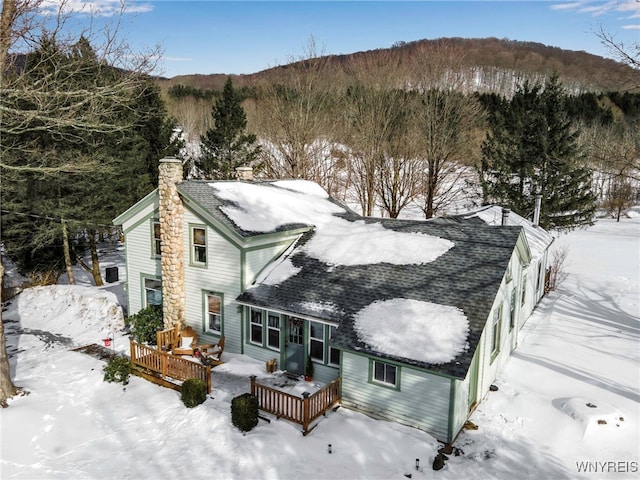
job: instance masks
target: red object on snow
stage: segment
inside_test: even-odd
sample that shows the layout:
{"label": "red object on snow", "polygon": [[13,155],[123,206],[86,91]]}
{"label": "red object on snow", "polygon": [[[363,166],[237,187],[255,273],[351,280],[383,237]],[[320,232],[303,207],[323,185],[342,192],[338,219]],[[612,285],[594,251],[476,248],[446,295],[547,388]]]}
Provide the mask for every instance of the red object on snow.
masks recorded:
{"label": "red object on snow", "polygon": [[111,344],[111,340],[110,338],[107,338],[103,339],[103,341],[106,347],[109,347]]}

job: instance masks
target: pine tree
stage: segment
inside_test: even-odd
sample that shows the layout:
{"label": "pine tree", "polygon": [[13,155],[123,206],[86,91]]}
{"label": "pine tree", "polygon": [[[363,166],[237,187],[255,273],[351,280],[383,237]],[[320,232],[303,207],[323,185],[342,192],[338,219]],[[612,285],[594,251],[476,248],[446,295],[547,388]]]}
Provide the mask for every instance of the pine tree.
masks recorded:
{"label": "pine tree", "polygon": [[543,197],[539,224],[544,227],[569,230],[581,226],[592,224],[597,200],[591,189],[591,172],[579,149],[577,138],[578,134],[566,112],[564,104],[565,95],[558,79],[554,75],[543,87],[539,84],[531,86],[527,81],[518,89],[510,101],[503,100],[490,118],[491,129],[482,147],[483,156],[481,170],[484,199],[486,203],[498,203],[508,207],[523,216],[532,218],[536,193]]}
{"label": "pine tree", "polygon": [[200,167],[205,177],[211,179],[233,179],[235,175],[235,168],[244,165],[250,165],[259,155],[260,147],[255,145],[257,137],[253,134],[246,134],[247,120],[239,95],[233,86],[230,76],[226,82],[221,96],[216,102],[211,112],[214,122],[214,127],[210,129],[201,137],[202,153],[200,160]]}

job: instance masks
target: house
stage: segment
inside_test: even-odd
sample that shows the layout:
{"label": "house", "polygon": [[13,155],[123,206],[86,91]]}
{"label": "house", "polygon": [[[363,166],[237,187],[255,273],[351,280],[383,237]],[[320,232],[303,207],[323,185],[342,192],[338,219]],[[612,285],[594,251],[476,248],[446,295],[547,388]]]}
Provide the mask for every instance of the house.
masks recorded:
{"label": "house", "polygon": [[113,221],[124,228],[130,313],[134,313],[150,304],[162,304],[166,326],[182,322],[198,330],[204,342],[214,342],[224,334],[227,350],[264,361],[275,358],[280,369],[302,374],[308,356],[314,362],[314,379],[325,383],[340,377],[342,404],[370,415],[417,427],[446,442],[453,441],[477,403],[482,399],[517,344],[518,331],[543,293],[539,277],[545,270],[546,248],[534,259],[526,228],[520,225],[487,223],[492,211],[482,210],[465,216],[419,221],[361,217],[330,197],[316,183],[298,180],[252,182],[250,169],[242,171],[240,181],[183,181],[181,161],[169,157],[160,161],[159,187]]}

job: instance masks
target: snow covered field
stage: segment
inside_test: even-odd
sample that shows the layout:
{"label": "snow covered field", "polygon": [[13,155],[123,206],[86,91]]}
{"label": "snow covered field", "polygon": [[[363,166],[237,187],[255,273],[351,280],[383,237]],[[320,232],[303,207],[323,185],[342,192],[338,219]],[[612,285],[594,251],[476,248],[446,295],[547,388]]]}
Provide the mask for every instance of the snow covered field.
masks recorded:
{"label": "snow covered field", "polygon": [[[430,435],[411,428],[372,419],[344,408],[328,414],[308,437],[301,436],[300,427],[281,420],[264,421],[244,436],[230,424],[230,399],[249,390],[249,374],[264,375],[264,365],[238,355],[224,354],[225,364],[214,369],[212,393],[204,404],[189,410],[183,405],[178,394],[133,376],[129,385],[103,383],[102,361],[70,348],[100,341],[121,326],[122,318],[116,304],[123,302],[124,267],[119,270],[121,282],[101,288],[65,285],[28,289],[6,306],[3,312],[14,382],[31,393],[11,400],[9,408],[0,411],[0,479],[175,479],[253,479],[398,478],[480,479],[639,478],[640,472],[640,216],[620,221],[600,220],[593,227],[559,237],[555,246],[568,245],[567,280],[544,299],[523,330],[520,345],[497,382],[498,391],[490,393],[471,418],[479,429],[463,431],[455,443],[464,453],[450,458],[443,470],[435,472],[430,467],[439,445]],[[105,257],[102,266],[123,265],[119,250]],[[115,350],[126,351],[129,341],[116,331]],[[76,278],[88,285],[90,279],[79,272]],[[420,458],[420,470],[416,472],[415,461]]]}

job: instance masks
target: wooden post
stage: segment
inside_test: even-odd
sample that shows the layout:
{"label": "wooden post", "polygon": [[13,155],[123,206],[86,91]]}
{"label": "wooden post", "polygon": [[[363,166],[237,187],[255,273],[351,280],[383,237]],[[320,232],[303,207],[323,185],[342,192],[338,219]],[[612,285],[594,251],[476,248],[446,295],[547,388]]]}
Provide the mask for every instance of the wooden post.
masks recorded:
{"label": "wooden post", "polygon": [[309,404],[309,399],[310,393],[306,391],[302,393],[303,399],[302,404],[303,402],[303,410],[302,414],[303,416],[302,420],[303,424],[303,435],[306,435],[309,424],[310,413]]}
{"label": "wooden post", "polygon": [[212,388],[212,384],[211,373],[212,367],[210,366],[206,366],[206,370],[208,389],[208,393],[211,393]]}
{"label": "wooden post", "polygon": [[133,364],[135,357],[135,348],[133,340],[130,339],[130,360]]}
{"label": "wooden post", "polygon": [[251,375],[250,377],[250,381],[251,389],[250,387],[251,394],[255,396],[256,395],[256,391],[255,382],[257,377],[255,375]]}

